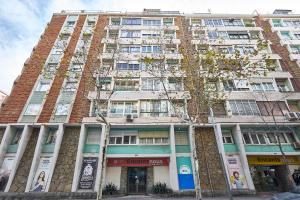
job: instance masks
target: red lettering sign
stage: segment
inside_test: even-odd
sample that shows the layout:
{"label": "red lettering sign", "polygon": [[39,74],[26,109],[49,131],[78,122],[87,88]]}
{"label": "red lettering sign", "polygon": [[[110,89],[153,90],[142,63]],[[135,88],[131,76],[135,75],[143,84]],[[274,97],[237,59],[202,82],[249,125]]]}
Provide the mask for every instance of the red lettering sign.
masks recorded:
{"label": "red lettering sign", "polygon": [[138,167],[157,166],[168,166],[169,164],[169,158],[108,158],[107,162],[107,166],[111,167],[116,166],[121,166],[134,167]]}

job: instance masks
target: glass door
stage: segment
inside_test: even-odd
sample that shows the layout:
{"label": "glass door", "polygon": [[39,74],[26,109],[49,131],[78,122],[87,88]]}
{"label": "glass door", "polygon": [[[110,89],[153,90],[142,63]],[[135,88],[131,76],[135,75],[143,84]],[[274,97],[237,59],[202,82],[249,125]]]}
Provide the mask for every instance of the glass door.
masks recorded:
{"label": "glass door", "polygon": [[146,193],[146,186],[147,172],[147,168],[145,167],[128,167],[128,172],[127,179],[128,185],[127,183],[128,193],[133,194],[142,194]]}

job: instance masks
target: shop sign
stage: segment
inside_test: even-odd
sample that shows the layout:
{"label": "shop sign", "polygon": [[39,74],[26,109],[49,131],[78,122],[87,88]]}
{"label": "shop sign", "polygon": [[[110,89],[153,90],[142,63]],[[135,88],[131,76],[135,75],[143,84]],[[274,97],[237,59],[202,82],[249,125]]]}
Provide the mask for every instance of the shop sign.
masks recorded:
{"label": "shop sign", "polygon": [[41,192],[45,191],[46,186],[47,186],[49,174],[49,172],[51,165],[52,161],[51,157],[41,157],[39,165],[34,178],[33,181],[31,189],[32,192]]}
{"label": "shop sign", "polygon": [[83,160],[80,176],[78,187],[80,189],[93,189],[96,177],[97,172],[98,158],[96,157],[84,157]]}
{"label": "shop sign", "polygon": [[[247,156],[248,162],[251,165],[281,165],[285,164],[284,160],[282,156]],[[287,161],[289,165],[298,165],[300,164],[299,159],[295,156],[286,156]]]}
{"label": "shop sign", "polygon": [[245,179],[244,172],[243,168],[242,168],[240,160],[239,155],[226,155],[227,165],[230,181],[232,188],[237,189],[247,189],[248,187],[247,183]]}
{"label": "shop sign", "polygon": [[158,166],[168,166],[169,164],[169,159],[167,158],[108,158],[107,165],[111,167],[118,166],[137,167]]}

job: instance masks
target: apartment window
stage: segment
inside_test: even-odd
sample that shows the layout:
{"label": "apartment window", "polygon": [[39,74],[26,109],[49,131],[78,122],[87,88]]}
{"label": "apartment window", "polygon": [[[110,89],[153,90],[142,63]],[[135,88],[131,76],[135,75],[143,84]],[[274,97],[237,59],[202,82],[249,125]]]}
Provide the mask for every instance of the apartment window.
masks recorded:
{"label": "apartment window", "polygon": [[74,72],[81,72],[82,71],[82,67],[83,67],[81,63],[73,63],[71,67],[71,71]]}
{"label": "apartment window", "polygon": [[10,145],[14,145],[18,144],[20,140],[22,135],[23,129],[16,129],[14,133],[14,137],[13,135],[11,142],[10,141]]}
{"label": "apartment window", "polygon": [[150,19],[152,20],[144,19],[143,21],[143,25],[148,26],[160,26],[161,24],[161,20],[154,20]]}
{"label": "apartment window", "polygon": [[220,47],[216,47],[218,52],[222,54],[233,54],[234,52],[234,48],[231,46],[218,46]]}
{"label": "apartment window", "polygon": [[261,115],[266,116],[281,116],[288,112],[288,109],[284,101],[258,101],[257,104],[259,108]]}
{"label": "apartment window", "polygon": [[121,33],[121,37],[124,38],[139,38],[140,36],[141,31],[140,33],[140,31],[136,31],[132,30],[133,31],[129,30],[122,30]]}
{"label": "apartment window", "polygon": [[109,144],[122,144],[123,138],[122,136],[113,136],[115,137],[110,136],[109,139]]}
{"label": "apartment window", "polygon": [[36,91],[42,91],[40,92],[48,91],[50,88],[50,82],[49,81],[41,80],[40,79],[40,83],[39,81],[37,88],[36,87]]}
{"label": "apartment window", "polygon": [[249,86],[248,81],[244,79],[239,79],[241,80],[231,80],[225,81],[223,82],[224,90],[227,91],[247,91],[249,90]]}
{"label": "apartment window", "polygon": [[40,104],[31,103],[30,105],[29,103],[24,114],[25,115],[38,115],[41,109],[42,105]]}
{"label": "apartment window", "polygon": [[222,132],[222,139],[224,144],[234,144],[234,143],[231,132],[227,131],[226,132]]}
{"label": "apartment window", "polygon": [[137,142],[137,137],[132,135],[131,136],[127,135],[124,135],[123,140],[123,144],[136,144]]}
{"label": "apartment window", "polygon": [[140,53],[140,47],[138,46],[121,46],[120,49],[121,52],[124,53]]}
{"label": "apartment window", "polygon": [[200,25],[203,23],[200,21],[203,21],[199,18],[193,18],[191,19],[191,23],[192,27],[194,25]]}
{"label": "apartment window", "polygon": [[112,78],[110,77],[98,77],[98,78],[97,80],[100,86],[99,86],[101,90],[110,90],[111,88],[111,82]]}
{"label": "apartment window", "polygon": [[260,32],[258,31],[250,31],[250,39],[254,39],[255,40],[260,39]]}
{"label": "apartment window", "polygon": [[255,27],[255,23],[253,19],[243,19],[243,20],[245,27]]}
{"label": "apartment window", "polygon": [[47,72],[54,73],[58,67],[58,64],[56,63],[48,63],[45,69]]}
{"label": "apartment window", "polygon": [[289,143],[293,143],[297,141],[293,133],[292,132],[289,132],[285,133],[285,135],[287,139],[287,140]]}
{"label": "apartment window", "polygon": [[116,115],[122,115],[133,114],[137,113],[137,102],[111,102],[110,113]]}
{"label": "apartment window", "polygon": [[[119,30],[108,30],[108,37],[112,39],[115,39],[119,37]],[[125,33],[124,34],[125,36]]]}
{"label": "apartment window", "polygon": [[270,144],[271,143],[276,144],[277,143],[277,139],[274,133],[270,132],[268,134],[267,132],[267,136]]}
{"label": "apartment window", "polygon": [[237,51],[242,55],[244,55],[245,53],[245,55],[254,53],[255,52],[255,48],[251,46],[237,46],[233,49],[236,51]]}
{"label": "apartment window", "polygon": [[233,40],[239,40],[250,39],[249,34],[246,32],[228,32],[228,37]]}
{"label": "apartment window", "polygon": [[283,20],[283,26],[290,27],[300,27],[300,20]]}
{"label": "apartment window", "polygon": [[116,79],[115,82],[115,89],[119,91],[135,91],[139,90],[139,80],[129,79]]}
{"label": "apartment window", "polygon": [[45,138],[46,140],[45,139],[45,144],[55,144],[57,133],[57,129],[50,128],[48,131],[47,137]]}
{"label": "apartment window", "polygon": [[95,21],[91,21],[89,19],[87,25],[91,27],[94,27],[95,25]]}
{"label": "apartment window", "polygon": [[144,30],[142,33],[142,37],[145,38],[156,38],[161,36],[161,33],[157,31],[148,31]]}
{"label": "apartment window", "polygon": [[120,25],[120,18],[111,18],[111,25]]}
{"label": "apartment window", "polygon": [[176,131],[175,134],[175,144],[178,145],[189,145],[189,138],[188,138],[189,136],[187,132],[185,131]]}
{"label": "apartment window", "polygon": [[281,34],[281,38],[284,40],[291,40],[292,38],[289,32],[287,31],[281,31],[280,34]]}
{"label": "apartment window", "polygon": [[141,25],[141,18],[123,18],[122,21],[122,25]]}
{"label": "apartment window", "polygon": [[166,67],[168,71],[169,69],[172,73],[173,70],[173,72],[177,70],[179,70],[180,66],[179,64],[179,60],[175,59],[170,59],[166,60]]}
{"label": "apartment window", "polygon": [[117,63],[117,70],[139,70],[140,68],[140,64],[136,63]]}
{"label": "apartment window", "polygon": [[169,84],[168,84],[170,92],[171,91],[182,91],[183,88],[181,79],[179,78],[170,78],[168,80]]}
{"label": "apartment window", "polygon": [[138,135],[139,139],[139,143],[142,144],[168,144],[169,142],[169,135],[168,131],[140,131]]}
{"label": "apartment window", "polygon": [[161,46],[157,46],[155,45],[153,46],[142,46],[142,53],[160,53],[161,51]]}
{"label": "apartment window", "polygon": [[112,44],[108,43],[107,45],[106,43],[105,52],[110,53],[115,53],[117,49],[117,45],[116,44]]}
{"label": "apartment window", "polygon": [[273,19],[272,22],[274,27],[282,27],[281,20],[279,19]]}
{"label": "apartment window", "polygon": [[167,39],[175,39],[176,38],[175,33],[175,31],[173,30],[164,30],[164,37]]}
{"label": "apartment window", "polygon": [[73,27],[75,25],[75,21],[67,21],[67,26],[69,27]]}
{"label": "apartment window", "polygon": [[100,144],[100,140],[101,138],[100,139],[101,134],[99,130],[94,128],[89,128],[88,127],[87,132],[85,143],[88,144]]}
{"label": "apartment window", "polygon": [[208,31],[208,35],[209,39],[214,39],[212,40],[219,39],[227,39],[228,37],[228,36],[227,32],[223,31],[217,31],[219,32],[215,31]]}
{"label": "apartment window", "polygon": [[266,141],[266,137],[264,133],[262,132],[245,132],[247,133],[243,133],[243,137],[245,145],[246,144],[264,144],[268,143]]}
{"label": "apartment window", "polygon": [[251,139],[248,133],[243,133],[243,137],[245,144],[251,144]]}
{"label": "apartment window", "polygon": [[142,90],[147,91],[159,91],[161,88],[161,80],[158,78],[142,78]]}
{"label": "apartment window", "polygon": [[300,40],[300,33],[294,33],[294,38],[298,40]]}
{"label": "apartment window", "polygon": [[253,100],[229,100],[229,104],[233,115],[260,115],[260,113],[257,105],[255,101]]}
{"label": "apartment window", "polygon": [[163,18],[163,24],[166,25],[173,25],[173,18]]}
{"label": "apartment window", "polygon": [[93,102],[92,112],[92,116],[95,117],[99,115],[97,114],[101,114],[101,115],[106,117],[107,116],[107,112],[108,104],[109,103],[105,102],[102,101],[98,103],[98,106],[96,102]]}
{"label": "apartment window", "polygon": [[275,91],[275,90],[274,86],[272,82],[264,82],[260,83],[251,83],[252,90],[255,91]]}
{"label": "apartment window", "polygon": [[69,92],[73,91],[76,91],[77,85],[77,81],[68,80],[65,85],[64,90],[65,91],[71,91]]}
{"label": "apartment window", "polygon": [[289,87],[287,85],[287,81],[288,83],[287,79],[275,79],[277,87],[280,92],[286,92],[290,91]]}
{"label": "apartment window", "polygon": [[55,115],[68,115],[69,111],[71,105],[69,104],[59,103],[61,104],[58,104],[56,108]]}
{"label": "apartment window", "polygon": [[215,27],[217,27],[224,26],[222,20],[220,19],[204,19],[204,22],[206,26]]}
{"label": "apartment window", "polygon": [[168,116],[168,104],[166,100],[149,100],[145,101],[141,101],[141,116],[146,117],[157,117]]}
{"label": "apartment window", "polygon": [[300,54],[300,46],[298,45],[290,45],[291,53],[294,54]]}
{"label": "apartment window", "polygon": [[224,26],[234,26],[243,27],[244,26],[242,20],[240,19],[223,19]]}

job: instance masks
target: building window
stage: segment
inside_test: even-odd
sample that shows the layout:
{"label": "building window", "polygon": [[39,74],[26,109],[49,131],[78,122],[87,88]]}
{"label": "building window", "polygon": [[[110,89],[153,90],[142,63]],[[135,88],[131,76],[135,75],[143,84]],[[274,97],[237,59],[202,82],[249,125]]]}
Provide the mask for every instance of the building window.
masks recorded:
{"label": "building window", "polygon": [[57,135],[57,129],[50,128],[48,131],[47,137],[45,138],[46,140],[45,139],[45,144],[55,144],[56,139]]}
{"label": "building window", "polygon": [[122,30],[121,33],[121,38],[140,38],[141,31],[140,33],[140,31],[128,30]]}
{"label": "building window", "polygon": [[134,80],[133,78],[131,79],[116,79],[115,82],[115,90],[122,91],[138,91],[139,89],[139,80],[137,79]]}
{"label": "building window", "polygon": [[122,25],[141,25],[141,18],[123,18],[122,21]]}
{"label": "building window", "polygon": [[156,38],[161,36],[161,33],[158,31],[154,31],[144,30],[142,33],[142,37],[145,38]]}
{"label": "building window", "polygon": [[108,37],[112,39],[115,39],[119,37],[119,31],[117,30],[108,30]]}
{"label": "building window", "polygon": [[92,128],[88,128],[87,130],[87,134],[85,143],[88,144],[100,144],[100,140],[101,134],[100,130]]}
{"label": "building window", "polygon": [[141,116],[144,117],[164,117],[168,116],[168,104],[166,100],[150,100],[146,101],[141,101]]}
{"label": "building window", "polygon": [[234,144],[234,143],[231,132],[225,131],[226,132],[222,132],[222,139],[224,144]]}
{"label": "building window", "polygon": [[275,90],[274,86],[272,82],[264,82],[260,83],[251,83],[252,90],[255,91],[275,91]]}
{"label": "building window", "polygon": [[111,18],[111,25],[120,25],[120,20],[121,22],[120,18]]}
{"label": "building window", "polygon": [[229,39],[236,40],[241,40],[250,39],[249,34],[246,32],[228,32],[228,35]]}
{"label": "building window", "polygon": [[159,91],[161,88],[161,80],[158,78],[142,78],[142,90],[145,91]]}
{"label": "building window", "polygon": [[140,53],[140,47],[138,46],[121,46],[120,48],[120,52],[125,53]]}
{"label": "building window", "polygon": [[186,114],[185,104],[183,100],[173,100],[170,104],[170,109],[171,117],[183,117],[185,116],[182,116]]}
{"label": "building window", "polygon": [[204,19],[205,26],[216,27],[224,26],[222,20],[220,19]]}
{"label": "building window", "polygon": [[68,115],[69,111],[71,105],[70,104],[66,104],[60,103],[62,104],[58,104],[56,108],[55,115]]}
{"label": "building window", "polygon": [[142,144],[168,144],[169,142],[169,135],[168,131],[140,131],[138,135],[139,139],[139,143]]}
{"label": "building window", "polygon": [[261,115],[266,116],[282,116],[289,111],[288,110],[288,109],[285,102],[283,101],[257,101],[257,104],[259,108]]}
{"label": "building window", "polygon": [[75,21],[67,21],[67,27],[73,27],[75,25]]}
{"label": "building window", "polygon": [[228,35],[227,32],[223,31],[208,31],[208,35],[209,39],[213,40],[220,39],[228,39]]}
{"label": "building window", "polygon": [[109,137],[109,144],[122,144],[123,137],[121,136],[118,136],[114,137]]}
{"label": "building window", "polygon": [[119,62],[118,64],[117,62],[116,68],[117,66],[117,70],[139,70],[140,68],[140,64],[138,63],[128,63],[126,62],[122,63],[124,62]]}
{"label": "building window", "polygon": [[224,26],[230,26],[228,27],[233,26],[238,27],[236,26],[240,27],[244,27],[243,23],[241,19],[223,19],[223,22]]}
{"label": "building window", "polygon": [[137,102],[111,102],[110,111],[111,114],[115,116],[119,116],[117,115],[123,116],[129,114],[137,114]]}
{"label": "building window", "polygon": [[109,139],[109,144],[121,144],[119,145],[123,144],[127,145],[132,144],[137,144],[137,136],[135,135],[126,135],[122,136],[110,136]]}
{"label": "building window", "polygon": [[41,109],[42,105],[41,104],[37,104],[31,103],[33,104],[28,104],[28,105],[24,114],[25,115],[38,115]]}
{"label": "building window", "polygon": [[175,145],[189,145],[189,141],[188,134],[186,131],[176,131],[175,134]]}
{"label": "building window", "polygon": [[111,89],[111,79],[112,81],[111,77],[98,77],[98,81],[100,90],[102,90],[106,91]]}
{"label": "building window", "polygon": [[36,87],[36,91],[44,92],[49,90],[50,88],[50,82],[49,81],[41,80],[40,79],[40,83],[39,81],[37,88]]}
{"label": "building window", "polygon": [[249,86],[248,81],[244,79],[239,79],[241,80],[230,80],[223,82],[224,90],[227,91],[247,91],[249,90]]}
{"label": "building window", "polygon": [[155,46],[142,46],[142,53],[161,53],[162,52],[161,47],[162,46],[153,45]]}
{"label": "building window", "polygon": [[143,25],[146,26],[160,26],[161,24],[161,20],[154,20],[150,19],[152,20],[144,19],[143,21]]}
{"label": "building window", "polygon": [[76,91],[77,87],[77,81],[68,80],[65,84],[64,91],[70,91],[68,92]]}
{"label": "building window", "polygon": [[289,143],[291,144],[296,141],[296,140],[293,133],[291,132],[244,132],[243,135],[244,142],[245,144],[256,145],[277,144],[279,139],[281,143],[285,144]]}
{"label": "building window", "polygon": [[254,100],[229,100],[229,104],[231,109],[232,114],[235,115],[260,115],[260,112],[256,103]]}
{"label": "building window", "polygon": [[167,26],[173,25],[173,18],[163,18],[163,24],[165,25],[169,25]]}
{"label": "building window", "polygon": [[22,135],[23,129],[16,129],[13,136],[11,141],[10,144],[10,145],[14,145],[18,144],[20,140]]}
{"label": "building window", "polygon": [[168,84],[170,92],[171,91],[182,91],[183,89],[183,87],[182,82],[180,78],[169,78],[168,80],[169,84]]}

